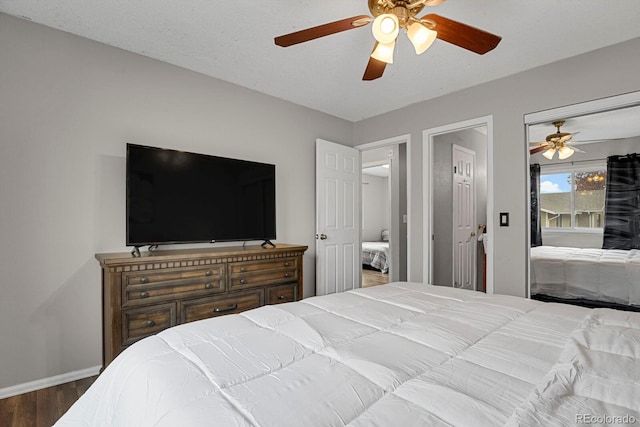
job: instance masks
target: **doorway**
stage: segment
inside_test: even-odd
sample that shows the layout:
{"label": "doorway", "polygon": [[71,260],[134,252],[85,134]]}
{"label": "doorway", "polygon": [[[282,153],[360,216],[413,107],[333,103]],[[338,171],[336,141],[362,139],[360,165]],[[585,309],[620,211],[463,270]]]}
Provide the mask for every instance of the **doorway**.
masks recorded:
{"label": "doorway", "polygon": [[407,160],[410,149],[409,134],[398,137],[363,145],[357,147],[361,152],[362,177],[361,178],[362,193],[361,212],[361,257],[362,261],[361,280],[362,287],[407,280],[408,262],[409,227],[407,213],[409,208],[407,175],[409,167]]}
{"label": "doorway", "polygon": [[[423,162],[424,172],[423,199],[425,216],[424,221],[424,271],[423,276],[426,283],[477,290],[493,294],[492,227],[487,227],[492,217],[493,182],[492,165],[492,143],[493,137],[492,116],[480,118],[431,129],[425,130],[423,134]],[[473,173],[475,191],[466,195],[467,213],[471,214],[463,221],[454,221],[454,209],[461,213],[462,202],[455,197],[455,183],[464,183],[465,178],[457,173],[461,167]],[[475,156],[474,165],[461,166],[454,159],[454,146],[462,147],[462,151],[473,152]],[[458,222],[465,223],[458,228]]]}
{"label": "doorway", "polygon": [[362,287],[368,287],[388,283],[391,260],[390,241],[391,195],[391,164],[394,153],[393,149],[385,148],[380,148],[362,152],[362,188],[361,192],[362,198]]}

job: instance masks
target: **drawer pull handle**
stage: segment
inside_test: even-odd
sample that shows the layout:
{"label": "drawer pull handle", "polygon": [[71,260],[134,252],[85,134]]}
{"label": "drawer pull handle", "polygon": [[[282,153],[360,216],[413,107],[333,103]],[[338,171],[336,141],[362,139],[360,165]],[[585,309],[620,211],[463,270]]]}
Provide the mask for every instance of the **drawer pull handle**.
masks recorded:
{"label": "drawer pull handle", "polygon": [[246,272],[246,268],[245,267],[241,267],[240,270],[240,272]]}
{"label": "drawer pull handle", "polygon": [[229,306],[224,308],[214,308],[213,311],[215,313],[220,313],[232,311],[237,309],[237,304],[233,304]]}
{"label": "drawer pull handle", "polygon": [[246,279],[241,279],[240,282],[242,284],[246,284],[247,283]]}
{"label": "drawer pull handle", "polygon": [[284,276],[286,278],[290,277],[290,273],[286,272]]}
{"label": "drawer pull handle", "polygon": [[148,292],[144,291],[142,292],[140,292],[140,297],[143,298],[147,298],[149,296]]}
{"label": "drawer pull handle", "polygon": [[290,265],[290,263],[289,262],[285,262],[284,265],[285,267],[289,267]]}
{"label": "drawer pull handle", "polygon": [[205,286],[206,289],[212,289],[213,287],[214,286],[210,283],[206,283]]}
{"label": "drawer pull handle", "polygon": [[213,275],[213,271],[211,270],[207,270],[205,274],[206,276],[210,276]]}
{"label": "drawer pull handle", "polygon": [[147,320],[146,325],[147,327],[151,327],[155,326],[155,322],[152,320]]}
{"label": "drawer pull handle", "polygon": [[278,298],[279,300],[283,300],[287,298],[286,297],[285,295],[279,295]]}
{"label": "drawer pull handle", "polygon": [[149,280],[146,276],[142,276],[140,279],[140,282],[144,284],[149,282]]}

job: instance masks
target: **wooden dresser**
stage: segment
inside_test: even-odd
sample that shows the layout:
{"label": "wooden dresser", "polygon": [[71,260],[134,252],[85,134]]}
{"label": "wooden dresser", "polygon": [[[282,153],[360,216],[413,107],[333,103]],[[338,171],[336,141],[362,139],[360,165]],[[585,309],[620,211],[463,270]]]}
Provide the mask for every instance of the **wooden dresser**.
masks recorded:
{"label": "wooden dresser", "polygon": [[264,248],[260,246],[224,247],[207,249],[161,250],[135,257],[128,253],[95,254],[102,267],[103,315],[103,368],[107,366],[118,354],[135,341],[175,325],[216,316],[240,312],[268,304],[296,301],[302,298],[303,286],[303,255],[308,246],[278,244],[275,248]]}

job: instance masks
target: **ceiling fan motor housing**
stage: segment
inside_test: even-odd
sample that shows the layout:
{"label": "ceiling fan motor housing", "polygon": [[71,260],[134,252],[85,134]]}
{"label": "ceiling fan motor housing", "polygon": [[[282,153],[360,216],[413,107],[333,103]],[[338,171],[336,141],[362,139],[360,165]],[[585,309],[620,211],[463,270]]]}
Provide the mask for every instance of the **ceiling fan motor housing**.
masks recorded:
{"label": "ceiling fan motor housing", "polygon": [[560,127],[564,125],[565,121],[564,120],[560,120],[552,123],[557,129],[557,132],[553,134],[547,135],[546,140],[548,142],[558,142],[563,138],[572,134],[564,132],[560,132]]}
{"label": "ceiling fan motor housing", "polygon": [[398,17],[401,27],[404,27],[409,19],[414,17],[418,13],[425,7],[424,1],[412,1],[398,0],[394,1],[388,0],[368,0],[369,9],[373,16],[376,17],[382,14],[389,13],[393,13]]}

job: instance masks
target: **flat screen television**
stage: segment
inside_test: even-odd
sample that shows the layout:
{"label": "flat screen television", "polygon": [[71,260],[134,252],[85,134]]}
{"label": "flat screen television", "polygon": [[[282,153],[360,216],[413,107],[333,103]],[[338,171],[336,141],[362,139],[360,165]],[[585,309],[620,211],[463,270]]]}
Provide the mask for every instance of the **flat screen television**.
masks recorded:
{"label": "flat screen television", "polygon": [[154,246],[162,244],[261,240],[268,242],[276,237],[275,165],[132,144],[127,144],[126,175],[126,245],[137,247],[148,245]]}

